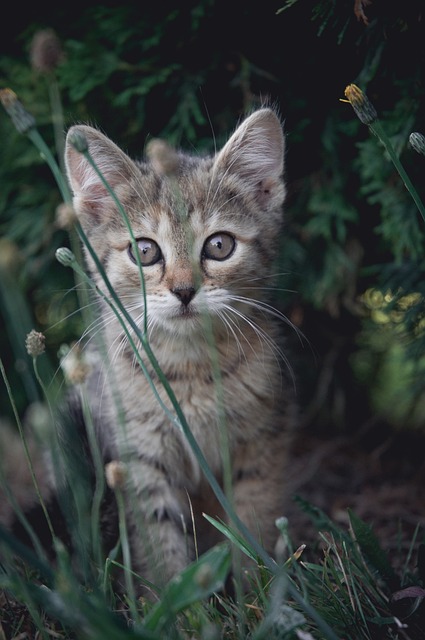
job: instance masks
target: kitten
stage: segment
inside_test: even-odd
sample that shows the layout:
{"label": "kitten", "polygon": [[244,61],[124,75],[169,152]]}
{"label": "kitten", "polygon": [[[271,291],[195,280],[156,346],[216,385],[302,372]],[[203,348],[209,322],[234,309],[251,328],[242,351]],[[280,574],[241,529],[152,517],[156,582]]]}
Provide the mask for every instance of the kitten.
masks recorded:
{"label": "kitten", "polygon": [[[98,130],[81,124],[71,128],[67,135],[66,164],[76,214],[115,292],[142,332],[146,322],[149,344],[178,401],[193,434],[219,484],[223,486],[223,437],[231,468],[233,501],[237,514],[270,554],[277,539],[276,519],[284,514],[287,457],[294,416],[293,385],[287,378],[285,359],[280,344],[280,314],[269,305],[273,269],[282,223],[284,151],[284,138],[280,121],[274,111],[264,107],[246,118],[219,152],[210,158],[174,151],[162,162],[147,159],[136,163]],[[124,489],[133,568],[144,578],[160,585],[182,570],[197,552],[201,553],[221,539],[219,533],[201,516],[225,517],[185,437],[161,405],[140,366],[119,320],[103,298],[99,298],[99,323],[105,349],[92,350],[90,372],[84,384],[104,460],[123,460],[127,474]],[[135,238],[145,286],[145,303],[137,259],[128,229],[113,198],[90,163],[70,142],[83,135],[91,155],[125,210]],[[151,363],[130,328],[161,402],[172,415],[175,411]],[[110,295],[89,251],[85,250],[88,270],[100,291]],[[79,401],[75,393],[73,410]]]}

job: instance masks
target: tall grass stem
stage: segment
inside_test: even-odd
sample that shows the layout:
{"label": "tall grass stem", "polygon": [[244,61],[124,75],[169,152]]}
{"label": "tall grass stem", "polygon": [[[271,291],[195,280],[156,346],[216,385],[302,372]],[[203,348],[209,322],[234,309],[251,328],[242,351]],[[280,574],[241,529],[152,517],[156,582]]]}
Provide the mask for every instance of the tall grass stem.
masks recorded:
{"label": "tall grass stem", "polygon": [[47,510],[35,473],[26,437],[24,431],[17,409],[3,363],[2,359],[0,357],[0,368],[14,415],[20,436],[24,449],[25,456],[31,476],[31,479],[44,515],[51,535],[53,540],[56,538],[50,517]]}

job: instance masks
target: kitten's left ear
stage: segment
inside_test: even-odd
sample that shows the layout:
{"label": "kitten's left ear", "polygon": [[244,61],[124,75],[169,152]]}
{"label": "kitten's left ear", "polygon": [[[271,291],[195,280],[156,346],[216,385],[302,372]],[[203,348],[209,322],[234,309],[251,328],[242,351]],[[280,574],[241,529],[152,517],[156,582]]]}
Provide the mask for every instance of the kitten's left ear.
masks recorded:
{"label": "kitten's left ear", "polygon": [[284,197],[284,191],[282,177],[284,166],[284,138],[281,123],[274,111],[269,108],[264,108],[255,112],[240,125],[217,156],[214,166],[216,170],[227,175],[234,175],[243,179],[247,187],[260,201],[262,205],[276,204],[275,197],[279,198],[282,204]]}
{"label": "kitten's left ear", "polygon": [[91,127],[84,125],[77,125],[70,128],[67,135],[65,157],[67,175],[73,194],[74,207],[84,224],[91,225],[107,215],[112,201],[108,190],[96,171],[83,154],[77,151],[76,140],[81,147],[87,146],[92,158],[103,176],[119,198],[122,190],[135,172],[134,164],[129,157],[101,132]]}

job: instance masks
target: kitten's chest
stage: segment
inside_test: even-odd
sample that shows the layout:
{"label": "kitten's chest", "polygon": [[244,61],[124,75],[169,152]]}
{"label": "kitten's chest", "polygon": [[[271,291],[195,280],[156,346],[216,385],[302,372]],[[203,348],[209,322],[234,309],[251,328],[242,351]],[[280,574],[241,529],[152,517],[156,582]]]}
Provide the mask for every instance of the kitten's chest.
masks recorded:
{"label": "kitten's chest", "polygon": [[[264,367],[254,366],[248,360],[230,356],[222,358],[219,366],[213,364],[206,353],[204,358],[189,358],[187,351],[182,350],[171,358],[169,353],[162,357],[159,352],[159,361],[174,396],[191,431],[213,470],[217,473],[221,467],[221,453],[224,441],[234,450],[238,442],[260,437],[263,425],[268,424],[273,402],[273,393],[270,389],[269,381],[264,378]],[[124,356],[114,364],[124,410],[126,437],[135,451],[154,451],[159,458],[169,457],[192,456],[186,438],[172,418],[176,413],[176,408],[159,378],[149,365],[150,381],[140,367],[129,367]]]}

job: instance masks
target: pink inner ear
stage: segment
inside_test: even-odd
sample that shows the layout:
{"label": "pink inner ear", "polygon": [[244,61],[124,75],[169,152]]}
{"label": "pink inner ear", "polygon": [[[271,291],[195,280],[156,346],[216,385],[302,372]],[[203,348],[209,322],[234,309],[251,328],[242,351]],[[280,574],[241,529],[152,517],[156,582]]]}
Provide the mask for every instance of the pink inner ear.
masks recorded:
{"label": "pink inner ear", "polygon": [[75,199],[75,203],[78,209],[83,212],[84,211],[93,216],[99,216],[104,212],[108,197],[108,193],[105,187],[100,183],[95,183],[90,185],[90,187],[82,191]]}
{"label": "pink inner ear", "polygon": [[[92,201],[101,201],[108,196],[108,191],[106,187],[101,182],[97,182],[90,185],[90,186],[84,194],[85,199]],[[109,183],[112,189],[113,187],[113,182],[106,177],[105,178]]]}
{"label": "pink inner ear", "polygon": [[268,194],[272,190],[276,183],[276,181],[272,178],[264,178],[259,184],[259,189],[261,193]]}
{"label": "pink inner ear", "polygon": [[273,189],[277,186],[277,181],[273,178],[265,178],[258,183],[256,197],[261,206],[265,206],[271,198],[273,194]]}

